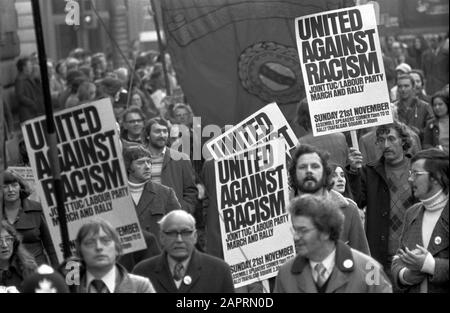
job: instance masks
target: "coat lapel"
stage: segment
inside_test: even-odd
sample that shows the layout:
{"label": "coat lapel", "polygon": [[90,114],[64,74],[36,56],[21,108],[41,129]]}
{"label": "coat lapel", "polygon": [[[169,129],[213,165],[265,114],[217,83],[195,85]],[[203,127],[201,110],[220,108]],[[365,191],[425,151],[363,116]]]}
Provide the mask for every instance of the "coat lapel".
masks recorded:
{"label": "coat lapel", "polygon": [[333,293],[342,287],[348,284],[350,277],[350,273],[354,271],[354,259],[350,248],[342,242],[338,241],[336,248],[335,265],[331,275],[327,286],[326,293]]}
{"label": "coat lapel", "polygon": [[427,250],[434,256],[439,252],[448,247],[449,243],[449,205],[448,201],[446,205],[441,214],[441,215],[436,224],[433,230]]}
{"label": "coat lapel", "polygon": [[307,259],[297,256],[292,266],[291,272],[295,275],[296,279],[297,287],[300,292],[309,293],[317,293],[317,289],[315,283],[313,279],[312,272]]}
{"label": "coat lapel", "polygon": [[179,292],[184,293],[190,292],[190,291],[195,285],[199,279],[201,274],[202,264],[202,255],[195,250],[193,252],[190,260],[184,277],[186,278],[188,275],[191,279],[191,282],[188,284],[185,283],[185,279],[183,279],[181,284],[180,287]]}
{"label": "coat lapel", "polygon": [[151,210],[151,203],[154,199],[156,194],[153,188],[153,184],[150,180],[149,182],[145,184],[142,194],[137,206],[136,207],[138,218],[142,215],[149,209]]}
{"label": "coat lapel", "polygon": [[172,278],[172,277],[168,264],[167,259],[167,255],[168,254],[164,253],[157,258],[159,258],[158,263],[154,270],[156,278],[166,291],[170,293],[174,293],[178,292],[178,290]]}

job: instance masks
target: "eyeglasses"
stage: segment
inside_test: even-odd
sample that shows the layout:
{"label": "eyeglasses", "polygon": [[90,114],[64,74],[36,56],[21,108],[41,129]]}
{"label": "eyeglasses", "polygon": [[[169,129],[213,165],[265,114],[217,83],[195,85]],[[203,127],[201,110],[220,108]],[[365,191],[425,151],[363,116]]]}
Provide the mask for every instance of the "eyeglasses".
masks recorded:
{"label": "eyeglasses", "polygon": [[409,177],[413,178],[414,180],[418,175],[422,175],[429,174],[429,172],[425,171],[411,171],[410,169],[409,173]]}
{"label": "eyeglasses", "polygon": [[290,227],[290,228],[292,235],[300,236],[302,237],[310,232],[314,231],[315,229],[316,228],[306,229],[308,228],[295,229],[292,227]]}
{"label": "eyeglasses", "polygon": [[180,234],[182,238],[187,238],[191,236],[194,232],[194,230],[185,230],[177,231],[173,230],[175,231],[163,231],[164,234],[169,237],[173,239],[177,238]]}
{"label": "eyeglasses", "polygon": [[83,242],[82,244],[87,247],[92,248],[96,246],[98,240],[99,240],[101,244],[106,246],[112,243],[113,239],[107,236],[104,236],[96,238],[91,238],[84,241]]}
{"label": "eyeglasses", "polygon": [[135,120],[130,120],[126,122],[130,124],[138,123],[142,123],[143,121],[143,119],[137,119]]}
{"label": "eyeglasses", "polygon": [[10,236],[6,236],[8,237],[0,237],[0,243],[8,245],[10,245],[14,242],[14,238]]}
{"label": "eyeglasses", "polygon": [[397,140],[399,139],[394,136],[389,136],[385,138],[381,137],[377,137],[375,143],[376,145],[385,144],[386,140],[391,144],[392,144],[396,142],[397,142]]}

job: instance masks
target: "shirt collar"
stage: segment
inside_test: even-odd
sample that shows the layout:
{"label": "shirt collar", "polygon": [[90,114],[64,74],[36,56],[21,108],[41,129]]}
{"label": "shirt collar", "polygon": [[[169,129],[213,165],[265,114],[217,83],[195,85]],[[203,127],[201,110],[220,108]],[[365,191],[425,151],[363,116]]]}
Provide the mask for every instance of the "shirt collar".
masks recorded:
{"label": "shirt collar", "polygon": [[[174,272],[174,268],[175,266],[178,262],[170,257],[168,255],[167,257],[168,263],[170,271],[173,276]],[[185,274],[190,260],[191,258],[191,256],[190,255],[187,259],[181,262],[183,266],[184,270]]]}
{"label": "shirt collar", "polygon": [[[100,279],[104,282],[108,289],[110,293],[114,293],[116,281],[116,266],[113,266],[109,272]],[[94,279],[97,279],[88,271],[86,271],[86,290],[89,290],[89,287],[91,283]]]}
{"label": "shirt collar", "polygon": [[335,262],[336,249],[333,249],[333,250],[325,259],[320,262],[315,262],[311,260],[309,260],[310,266],[312,270],[313,273],[315,273],[315,267],[318,263],[322,263],[326,270],[326,276],[329,276],[334,268]]}

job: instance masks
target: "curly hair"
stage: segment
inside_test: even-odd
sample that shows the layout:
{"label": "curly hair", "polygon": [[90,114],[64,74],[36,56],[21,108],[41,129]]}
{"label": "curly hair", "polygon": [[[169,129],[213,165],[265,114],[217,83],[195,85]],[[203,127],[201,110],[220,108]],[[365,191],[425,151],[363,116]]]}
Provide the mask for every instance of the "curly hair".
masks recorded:
{"label": "curly hair", "polygon": [[384,134],[388,134],[390,131],[390,129],[395,129],[400,138],[402,142],[402,147],[404,152],[407,152],[412,146],[412,140],[409,130],[408,132],[408,127],[403,123],[399,121],[393,121],[395,122],[388,124],[382,125],[377,127],[376,131],[376,135],[377,139],[380,135]]}
{"label": "curly hair", "polygon": [[323,197],[319,197],[312,195],[307,194],[294,198],[290,203],[288,208],[289,212],[292,217],[304,216],[310,218],[313,224],[318,231],[329,234],[329,239],[335,242],[339,239],[343,228],[344,220],[344,215],[336,204],[330,200]]}
{"label": "curly hair", "polygon": [[289,183],[292,188],[296,193],[299,186],[296,177],[296,168],[298,160],[302,155],[307,154],[311,154],[316,153],[320,158],[322,163],[323,169],[323,176],[324,186],[327,190],[331,189],[333,184],[331,180],[331,176],[333,172],[328,164],[329,157],[329,153],[316,148],[316,147],[306,144],[301,144],[295,151],[292,159],[289,165],[288,169],[289,179]]}

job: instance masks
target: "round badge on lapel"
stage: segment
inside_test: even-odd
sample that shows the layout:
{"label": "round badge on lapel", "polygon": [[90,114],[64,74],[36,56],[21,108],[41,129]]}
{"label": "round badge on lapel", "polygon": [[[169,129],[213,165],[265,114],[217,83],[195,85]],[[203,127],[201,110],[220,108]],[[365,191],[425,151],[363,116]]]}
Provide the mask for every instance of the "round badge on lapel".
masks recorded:
{"label": "round badge on lapel", "polygon": [[189,285],[192,283],[192,278],[188,275],[186,276],[185,276],[183,280],[184,284]]}
{"label": "round badge on lapel", "polygon": [[353,261],[349,259],[347,259],[343,262],[343,266],[347,269],[351,268],[353,265]]}
{"label": "round badge on lapel", "polygon": [[436,236],[434,240],[434,243],[437,245],[441,244],[442,240],[440,236]]}

